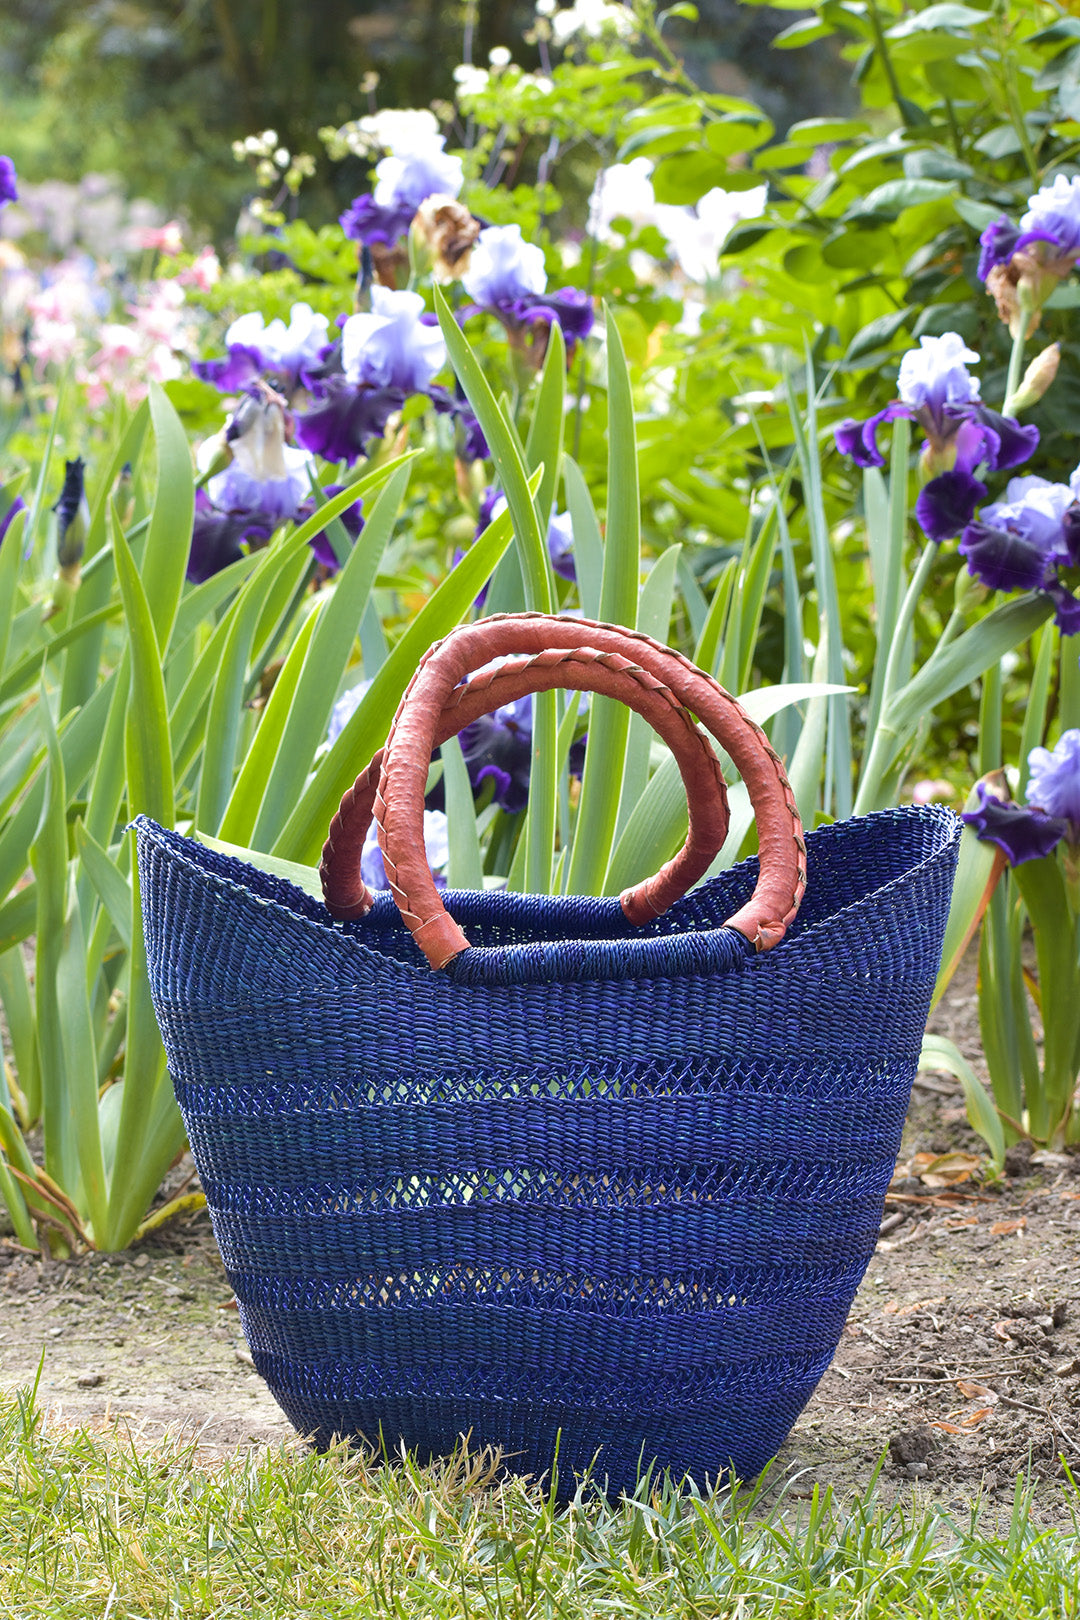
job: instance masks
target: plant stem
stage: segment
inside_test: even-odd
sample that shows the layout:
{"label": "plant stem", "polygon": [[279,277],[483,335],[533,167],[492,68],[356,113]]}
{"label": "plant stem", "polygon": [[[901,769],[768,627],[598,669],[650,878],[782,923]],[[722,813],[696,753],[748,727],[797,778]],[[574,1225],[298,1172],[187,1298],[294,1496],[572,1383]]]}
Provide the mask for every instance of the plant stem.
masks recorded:
{"label": "plant stem", "polygon": [[888,84],[890,93],[905,128],[910,127],[911,123],[889,51],[876,0],[869,0],[869,18],[874,36],[875,48]]}
{"label": "plant stem", "polygon": [[910,582],[894,627],[881,696],[880,719],[871,743],[870,751],[860,775],[859,788],[854,807],[856,814],[864,813],[868,808],[877,808],[876,797],[886,773],[892,762],[897,734],[887,723],[886,718],[890,700],[898,688],[908,632],[913,622],[918,602],[937,559],[937,545],[927,541]]}
{"label": "plant stem", "polygon": [[1010,415],[1013,399],[1019,388],[1022,377],[1023,359],[1030,314],[1027,300],[1021,291],[1019,299],[1020,323],[1013,340],[1009,363],[1003,412]]}

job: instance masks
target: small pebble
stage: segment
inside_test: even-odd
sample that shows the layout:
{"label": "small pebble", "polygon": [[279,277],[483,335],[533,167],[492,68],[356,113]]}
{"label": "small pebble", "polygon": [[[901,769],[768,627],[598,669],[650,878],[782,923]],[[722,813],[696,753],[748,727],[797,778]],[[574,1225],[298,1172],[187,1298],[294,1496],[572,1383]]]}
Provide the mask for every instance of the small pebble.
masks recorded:
{"label": "small pebble", "polygon": [[149,1263],[149,1257],[144,1253],[137,1255],[133,1262],[133,1267],[140,1269],[145,1268]]}
{"label": "small pebble", "polygon": [[78,1386],[82,1388],[94,1388],[100,1386],[104,1381],[104,1374],[99,1371],[93,1371],[79,1375],[76,1381]]}

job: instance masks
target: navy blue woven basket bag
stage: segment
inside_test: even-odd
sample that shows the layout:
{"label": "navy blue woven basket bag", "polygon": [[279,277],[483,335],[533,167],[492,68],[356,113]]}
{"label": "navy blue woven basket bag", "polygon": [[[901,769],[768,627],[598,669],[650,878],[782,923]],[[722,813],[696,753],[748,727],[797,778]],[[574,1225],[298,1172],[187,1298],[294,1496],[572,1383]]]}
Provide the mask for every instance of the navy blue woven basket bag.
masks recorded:
{"label": "navy blue woven basket bag", "polygon": [[[705,1482],[729,1470],[750,1478],[774,1455],[828,1365],[876,1240],[938,964],[959,839],[957,818],[936,806],[882,812],[801,835],[780,765],[750,721],[715,723],[718,687],[666,648],[615,628],[525,615],[472,625],[447,640],[414,680],[386,746],[335,817],[324,874],[333,910],[288,882],[140,819],[138,855],[150,980],[173,1080],[253,1360],[292,1423],[321,1444],[340,1434],[439,1455],[468,1433],[473,1444],[498,1444],[514,1468],[542,1475],[558,1452],[561,1479],[590,1465],[608,1489],[630,1488],[648,1464]],[[673,744],[692,797],[688,846],[661,875],[619,900],[425,890],[417,819],[430,744],[515,690],[568,683],[614,693],[616,677]],[[685,711],[695,681],[694,713],[719,736],[755,797],[762,853],[668,904],[670,887],[709,863],[728,819],[719,785],[710,810],[699,802],[716,757]],[[353,868],[373,805],[394,894],[368,895]],[[491,640],[526,655],[462,686]]]}

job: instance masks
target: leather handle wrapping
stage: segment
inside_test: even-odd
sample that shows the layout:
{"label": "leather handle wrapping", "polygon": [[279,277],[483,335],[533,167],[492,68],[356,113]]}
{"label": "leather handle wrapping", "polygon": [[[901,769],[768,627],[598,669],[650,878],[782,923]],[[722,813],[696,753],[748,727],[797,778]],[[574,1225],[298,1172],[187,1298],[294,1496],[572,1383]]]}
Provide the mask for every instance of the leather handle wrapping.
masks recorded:
{"label": "leather handle wrapping", "polygon": [[[373,807],[388,877],[402,916],[433,967],[443,967],[470,944],[461,929],[446,912],[428,868],[420,832],[427,771],[441,716],[466,675],[497,657],[520,654],[531,657],[586,649],[622,659],[621,674],[637,669],[656,680],[700,720],[727,751],[744,780],[757,816],[760,858],[758,880],[750,900],[725,922],[762,951],[779,942],[797,911],[807,881],[805,849],[797,808],[781,762],[762,732],[721,686],[681,655],[638,632],[590,621],[527,613],[496,616],[460,627],[426,654],[401,703],[384,752]],[[630,920],[640,922],[658,914],[678,896],[670,887],[675,858],[657,877],[620,898]],[[340,916],[337,851],[332,830],[323,871],[324,892],[331,910]],[[695,791],[690,800],[692,817],[706,813]],[[457,702],[461,710],[467,703],[468,685]],[[683,882],[681,893],[705,868]]]}
{"label": "leather handle wrapping", "polygon": [[[556,687],[595,691],[621,701],[644,717],[670,747],[684,779],[690,811],[690,825],[682,850],[657,874],[623,896],[623,909],[632,922],[642,923],[663,912],[708,870],[726,838],[729,817],[726,787],[719,762],[706,737],[693,723],[688,713],[662,682],[622,656],[582,647],[513,659],[454,688],[442,711],[433,739],[434,748],[482,715],[527,694]],[[343,797],[325,845],[320,870],[327,907],[337,919],[348,920],[365,915],[373,902],[360,871],[362,851],[375,810],[385,751],[381,749]]]}

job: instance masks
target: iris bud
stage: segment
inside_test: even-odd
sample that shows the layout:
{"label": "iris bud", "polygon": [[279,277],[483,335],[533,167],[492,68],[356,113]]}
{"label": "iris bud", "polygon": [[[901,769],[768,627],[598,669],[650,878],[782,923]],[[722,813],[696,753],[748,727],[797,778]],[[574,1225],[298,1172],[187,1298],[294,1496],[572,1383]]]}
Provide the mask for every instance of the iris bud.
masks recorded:
{"label": "iris bud", "polygon": [[1060,343],[1055,342],[1044,349],[1029,364],[1018,388],[1005,402],[1004,411],[1005,416],[1015,416],[1019,411],[1030,408],[1044,396],[1055,379],[1060,364],[1061,354]]}

